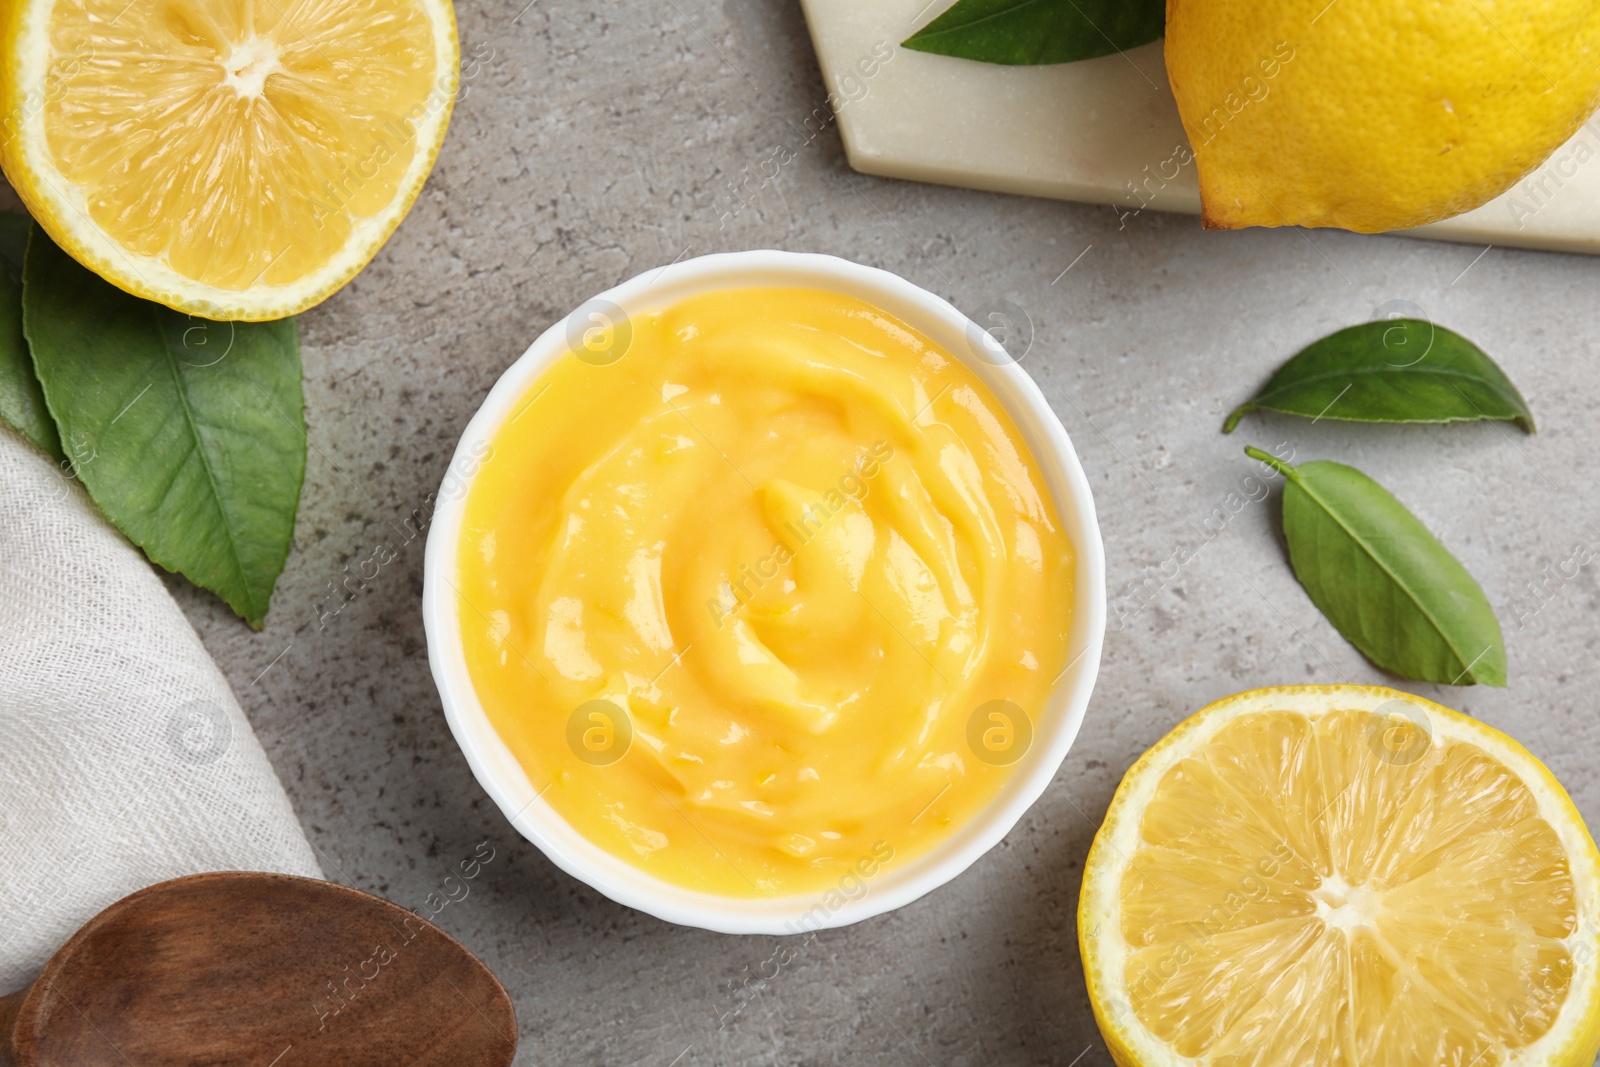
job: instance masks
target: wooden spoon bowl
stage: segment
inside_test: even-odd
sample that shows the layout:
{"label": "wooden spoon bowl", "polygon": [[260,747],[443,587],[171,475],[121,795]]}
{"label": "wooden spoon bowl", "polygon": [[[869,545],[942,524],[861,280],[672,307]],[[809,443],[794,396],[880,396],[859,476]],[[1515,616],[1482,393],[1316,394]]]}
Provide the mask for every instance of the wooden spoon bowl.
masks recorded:
{"label": "wooden spoon bowl", "polygon": [[517,1029],[513,1007],[505,990],[477,958],[438,928],[386,900],[328,882],[275,874],[226,872],[185,877],[150,887],[113,904],[78,931],[52,959],[29,988],[0,1000],[0,1064],[16,1067],[235,1067],[509,1067],[515,1054]]}

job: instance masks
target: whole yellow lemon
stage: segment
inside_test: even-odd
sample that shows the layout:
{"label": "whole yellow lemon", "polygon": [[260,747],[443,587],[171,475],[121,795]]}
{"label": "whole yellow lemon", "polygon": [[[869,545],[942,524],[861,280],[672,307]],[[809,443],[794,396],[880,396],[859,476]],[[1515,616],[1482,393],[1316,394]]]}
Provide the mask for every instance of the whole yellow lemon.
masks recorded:
{"label": "whole yellow lemon", "polygon": [[1587,0],[1168,0],[1165,64],[1194,151],[1206,225],[1212,228],[1289,225],[1330,226],[1372,232],[1422,225],[1472,209],[1502,193],[1569,139],[1600,102],[1600,3]]}

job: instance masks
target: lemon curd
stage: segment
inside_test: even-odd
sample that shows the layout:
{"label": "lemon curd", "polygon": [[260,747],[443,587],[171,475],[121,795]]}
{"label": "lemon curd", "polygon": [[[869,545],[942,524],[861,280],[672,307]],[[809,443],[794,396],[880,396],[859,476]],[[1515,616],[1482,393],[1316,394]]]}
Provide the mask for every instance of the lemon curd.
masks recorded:
{"label": "lemon curd", "polygon": [[928,850],[990,801],[1028,747],[1053,683],[1065,668],[1073,600],[1074,555],[1035,462],[1002,406],[964,365],[894,316],[851,297],[815,289],[747,289],[712,292],[627,321],[603,316],[511,408],[468,491],[457,561],[458,612],[469,675],[487,715],[546,803],[594,844],[669,883],[731,897],[776,896],[851,887]]}

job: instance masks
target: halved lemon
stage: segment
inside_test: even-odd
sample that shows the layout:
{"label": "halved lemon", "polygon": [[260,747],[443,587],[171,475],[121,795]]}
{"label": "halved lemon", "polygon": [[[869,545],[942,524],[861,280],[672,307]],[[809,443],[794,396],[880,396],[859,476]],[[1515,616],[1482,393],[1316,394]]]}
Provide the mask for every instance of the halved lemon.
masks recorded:
{"label": "halved lemon", "polygon": [[0,164],[34,217],[60,246],[114,285],[179,310],[214,319],[262,320],[292,315],[326,298],[363,268],[397,226],[422,188],[444,136],[460,73],[455,25],[450,0],[9,0],[0,23]]}
{"label": "halved lemon", "polygon": [[1299,686],[1251,691],[1213,703],[1188,719],[1144,755],[1124,777],[1090,852],[1080,901],[1079,934],[1090,999],[1106,1043],[1119,1066],[1258,1065],[1262,1067],[1590,1067],[1600,1046],[1600,854],[1572,802],[1544,765],[1510,738],[1455,711],[1398,691],[1362,686]]}

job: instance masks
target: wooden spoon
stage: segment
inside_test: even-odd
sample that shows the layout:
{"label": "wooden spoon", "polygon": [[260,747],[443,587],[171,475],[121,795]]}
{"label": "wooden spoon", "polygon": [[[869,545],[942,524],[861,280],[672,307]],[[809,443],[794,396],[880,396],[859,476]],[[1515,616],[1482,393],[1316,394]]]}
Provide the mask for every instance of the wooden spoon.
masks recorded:
{"label": "wooden spoon", "polygon": [[485,966],[457,942],[415,914],[378,897],[327,882],[276,874],[225,872],[179,878],[134,893],[101,912],[68,941],[29,988],[0,999],[0,1064],[4,1067],[233,1067],[400,1067],[506,1067],[514,1060],[517,1026],[510,997]]}

